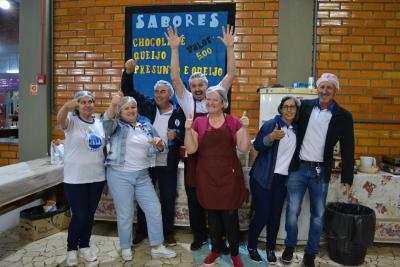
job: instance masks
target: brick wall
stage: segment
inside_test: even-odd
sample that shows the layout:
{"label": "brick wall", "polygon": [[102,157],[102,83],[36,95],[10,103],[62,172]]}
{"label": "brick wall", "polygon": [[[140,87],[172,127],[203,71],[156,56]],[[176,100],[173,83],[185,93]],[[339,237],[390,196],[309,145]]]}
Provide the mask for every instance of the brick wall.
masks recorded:
{"label": "brick wall", "polygon": [[[340,79],[342,89],[336,99],[352,112],[355,120],[366,120],[379,121],[400,120],[400,2],[396,0],[355,0],[351,1],[333,0],[319,1],[318,50],[317,70],[319,75],[326,71],[336,73]],[[366,123],[355,123],[356,153],[361,154],[400,154],[400,124]]]}
{"label": "brick wall", "polygon": [[[102,0],[82,1],[59,0],[54,2],[54,81],[56,110],[58,110],[65,101],[72,98],[74,91],[84,89],[96,91],[96,112],[104,111],[110,101],[110,93],[117,91],[120,87],[120,77],[124,62],[125,6],[151,5],[156,3],[169,4],[212,3],[213,1],[124,1],[106,1]],[[236,1],[236,21],[237,43],[235,47],[235,54],[238,68],[237,77],[232,89],[232,113],[239,116],[243,110],[247,110],[251,121],[251,131],[254,136],[258,129],[258,95],[255,90],[262,84],[276,81],[278,14],[278,0],[268,1]],[[53,134],[62,137],[62,133],[53,127]],[[53,126],[55,125],[55,116],[53,116]],[[233,2],[231,1],[217,1],[221,2]]]}
{"label": "brick wall", "polygon": [[[319,74],[326,71],[335,73],[340,77],[342,89],[336,99],[352,112],[355,119],[388,120],[400,120],[399,110],[400,78],[400,37],[400,8],[397,0],[355,0],[351,1],[335,0],[319,1],[318,51],[317,70]],[[124,61],[124,7],[139,5],[233,2],[227,1],[150,0],[146,1],[140,0],[89,0],[85,1],[57,0],[54,3],[54,81],[56,111],[67,100],[72,98],[74,91],[85,89],[95,91],[97,96],[96,111],[104,111],[110,100],[110,93],[119,89],[120,76]],[[232,89],[232,113],[239,116],[246,109],[251,121],[251,135],[255,135],[258,129],[259,100],[256,90],[260,85],[276,82],[278,20],[279,0],[262,1],[236,0],[236,20],[237,42],[235,46],[235,55],[237,60],[238,74]],[[356,152],[360,154],[400,154],[400,144],[399,124],[374,124],[356,123]],[[55,116],[53,116],[53,135],[61,136],[62,132],[55,130]]]}
{"label": "brick wall", "polygon": [[18,145],[5,144],[1,144],[0,147],[0,166],[3,166],[11,164],[18,163],[19,160],[17,159],[19,158],[18,151]]}

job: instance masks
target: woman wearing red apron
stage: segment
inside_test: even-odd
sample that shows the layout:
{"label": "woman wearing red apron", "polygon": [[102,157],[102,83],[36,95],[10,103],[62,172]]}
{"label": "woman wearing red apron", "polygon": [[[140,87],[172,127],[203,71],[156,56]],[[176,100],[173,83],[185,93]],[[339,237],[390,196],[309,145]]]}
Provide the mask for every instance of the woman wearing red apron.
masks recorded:
{"label": "woman wearing red apron", "polygon": [[233,266],[244,266],[238,254],[239,244],[239,230],[238,209],[247,197],[247,190],[245,186],[241,164],[236,154],[236,147],[243,153],[248,152],[250,145],[250,138],[247,128],[250,122],[244,113],[240,120],[235,117],[222,113],[228,105],[226,91],[219,86],[208,88],[206,107],[209,115],[197,118],[192,125],[192,118],[187,118],[185,126],[186,130],[185,141],[185,146],[189,154],[197,152],[196,183],[196,191],[200,203],[208,212],[208,222],[211,236],[212,252],[203,260],[204,266],[212,266],[218,258],[222,255],[221,250],[224,245],[222,237],[225,231],[228,240]]}

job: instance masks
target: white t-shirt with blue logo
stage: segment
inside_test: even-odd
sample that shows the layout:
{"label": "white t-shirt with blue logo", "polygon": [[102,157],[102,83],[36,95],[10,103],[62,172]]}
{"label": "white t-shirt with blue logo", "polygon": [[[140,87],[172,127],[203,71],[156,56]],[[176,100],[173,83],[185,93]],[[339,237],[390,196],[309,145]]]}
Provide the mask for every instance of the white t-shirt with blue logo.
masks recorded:
{"label": "white t-shirt with blue logo", "polygon": [[105,177],[104,158],[103,149],[105,141],[105,135],[102,123],[99,119],[94,119],[93,122],[89,123],[82,120],[77,116],[73,116],[70,113],[67,118],[68,122],[68,127],[64,130],[65,134],[65,139],[64,146],[65,150],[64,159],[64,183],[79,184],[104,181]]}

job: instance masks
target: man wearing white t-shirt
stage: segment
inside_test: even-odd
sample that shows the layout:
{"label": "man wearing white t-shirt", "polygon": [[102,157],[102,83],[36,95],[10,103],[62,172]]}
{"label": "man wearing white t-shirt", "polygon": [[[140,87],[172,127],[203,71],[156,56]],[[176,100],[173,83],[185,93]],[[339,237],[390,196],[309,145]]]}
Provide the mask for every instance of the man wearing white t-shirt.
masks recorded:
{"label": "man wearing white t-shirt", "polygon": [[[168,31],[165,35],[171,47],[171,79],[176,92],[176,97],[178,102],[185,114],[186,118],[193,118],[207,114],[206,105],[206,91],[208,87],[208,81],[205,75],[199,72],[194,73],[190,76],[189,81],[190,92],[186,90],[185,86],[180,76],[179,57],[179,48],[182,36],[178,36],[177,30],[169,26]],[[195,176],[194,172],[196,164],[195,154],[191,154],[185,161],[185,188],[188,199],[190,226],[194,236],[194,240],[191,246],[191,250],[197,250],[207,243],[207,236],[205,218],[205,211],[200,205],[197,199],[195,185]],[[234,43],[234,28],[228,25],[226,30],[222,27],[223,37],[218,37],[224,44],[227,51],[227,72],[219,85],[227,91],[231,88],[236,71],[235,60],[233,47]]]}

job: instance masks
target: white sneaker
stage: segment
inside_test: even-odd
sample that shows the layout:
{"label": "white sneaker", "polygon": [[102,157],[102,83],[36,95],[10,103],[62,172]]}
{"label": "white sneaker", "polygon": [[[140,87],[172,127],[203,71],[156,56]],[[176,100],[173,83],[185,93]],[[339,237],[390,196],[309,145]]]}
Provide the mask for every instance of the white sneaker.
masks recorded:
{"label": "white sneaker", "polygon": [[121,256],[124,261],[131,261],[133,257],[132,252],[133,251],[129,248],[125,249],[122,249],[121,252]]}
{"label": "white sneaker", "polygon": [[72,250],[67,252],[66,265],[69,266],[77,266],[78,264],[78,259],[77,252],[76,250]]}
{"label": "white sneaker", "polygon": [[163,245],[162,244],[156,247],[151,248],[151,253],[152,257],[156,258],[160,257],[165,258],[172,258],[176,257],[176,252],[173,250],[167,248]]}
{"label": "white sneaker", "polygon": [[92,262],[97,260],[97,256],[94,250],[89,247],[85,247],[87,248],[80,248],[79,251],[79,256],[83,258],[88,262]]}

